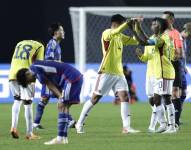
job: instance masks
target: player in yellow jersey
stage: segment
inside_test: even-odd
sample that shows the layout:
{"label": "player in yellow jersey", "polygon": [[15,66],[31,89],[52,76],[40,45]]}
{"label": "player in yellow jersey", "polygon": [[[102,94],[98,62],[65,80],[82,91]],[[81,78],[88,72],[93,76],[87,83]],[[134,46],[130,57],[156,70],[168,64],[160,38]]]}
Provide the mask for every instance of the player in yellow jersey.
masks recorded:
{"label": "player in yellow jersey", "polygon": [[91,100],[88,100],[84,105],[81,114],[77,123],[76,126],[77,133],[84,133],[83,128],[83,124],[85,120],[85,118],[89,112],[93,107],[101,98],[102,96],[107,95],[110,90],[113,90],[114,94],[117,94],[120,99],[121,103],[121,115],[123,127],[122,133],[135,133],[139,132],[138,130],[134,130],[130,125],[130,114],[128,106],[128,85],[123,73],[122,58],[123,46],[133,45],[137,45],[138,43],[137,41],[130,37],[123,34],[122,32],[127,29],[130,23],[131,25],[132,21],[132,20],[128,21],[122,16],[118,14],[111,16],[111,27],[110,29],[106,29],[102,34],[102,38],[101,38],[103,57],[100,67],[96,85],[94,93]]}
{"label": "player in yellow jersey", "polygon": [[31,84],[24,88],[22,86],[18,85],[18,83],[16,80],[16,75],[19,70],[25,68],[29,68],[30,65],[36,60],[43,60],[44,58],[44,46],[40,43],[36,41],[30,40],[23,40],[16,45],[14,53],[12,58],[10,71],[9,74],[9,83],[10,89],[14,98],[14,103],[12,107],[12,120],[11,131],[10,131],[13,138],[19,138],[18,132],[17,131],[17,127],[20,109],[21,104],[23,103],[24,105],[25,110],[26,128],[27,128],[26,137],[28,139],[38,139],[39,137],[33,134],[32,126],[33,120],[32,115],[32,100],[34,96],[34,84]]}
{"label": "player in yellow jersey", "polygon": [[[154,52],[151,59],[152,59],[153,63],[153,68],[149,71],[153,71],[155,80],[154,83],[151,88],[155,89],[154,90],[154,96],[153,100],[154,104],[156,107],[156,115],[159,121],[164,115],[165,111],[164,107],[161,103],[162,98],[164,99],[168,114],[169,127],[167,129],[167,126],[165,122],[161,125],[157,131],[158,132],[170,133],[174,133],[176,132],[175,123],[175,112],[174,107],[171,100],[172,91],[173,83],[175,77],[175,73],[174,68],[171,62],[172,59],[173,61],[174,53],[174,48],[173,43],[168,34],[166,31],[167,27],[167,21],[161,18],[154,18],[152,22],[151,28],[154,33],[157,36],[153,39],[149,39],[148,41],[138,41],[141,43],[150,45],[154,45]],[[140,40],[137,36],[136,39]]]}

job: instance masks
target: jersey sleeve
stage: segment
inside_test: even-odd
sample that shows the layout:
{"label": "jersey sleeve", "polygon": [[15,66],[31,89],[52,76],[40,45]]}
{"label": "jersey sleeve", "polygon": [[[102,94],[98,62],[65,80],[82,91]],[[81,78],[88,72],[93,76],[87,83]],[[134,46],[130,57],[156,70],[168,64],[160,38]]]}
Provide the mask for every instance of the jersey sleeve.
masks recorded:
{"label": "jersey sleeve", "polygon": [[50,41],[47,46],[45,55],[45,59],[48,60],[55,60],[56,47],[57,45],[56,41]]}
{"label": "jersey sleeve", "polygon": [[38,79],[41,84],[45,84],[45,80],[46,78],[45,73],[43,69],[43,68],[36,66],[38,65],[33,65],[30,67],[30,71],[31,71],[35,74],[37,79]]}
{"label": "jersey sleeve", "polygon": [[127,46],[130,45],[137,45],[140,43],[135,39],[126,35],[122,34],[122,39],[123,45]]}
{"label": "jersey sleeve", "polygon": [[144,54],[140,57],[137,57],[143,62],[147,62],[149,58],[148,51],[148,46],[145,46],[144,50]]}
{"label": "jersey sleeve", "polygon": [[37,49],[37,53],[36,60],[44,60],[44,46],[42,45]]}
{"label": "jersey sleeve", "polygon": [[124,30],[128,28],[128,25],[126,21],[125,23],[124,23],[117,28],[115,29],[108,29],[103,32],[103,39],[106,41],[110,41],[115,35],[120,33],[124,31]]}

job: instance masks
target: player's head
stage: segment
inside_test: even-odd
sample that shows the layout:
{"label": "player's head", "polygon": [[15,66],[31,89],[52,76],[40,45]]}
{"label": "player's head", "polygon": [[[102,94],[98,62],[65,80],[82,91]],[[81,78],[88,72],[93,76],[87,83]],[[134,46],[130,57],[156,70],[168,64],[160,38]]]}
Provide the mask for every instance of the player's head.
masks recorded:
{"label": "player's head", "polygon": [[121,24],[125,22],[126,18],[119,14],[116,14],[112,16],[111,19],[111,28],[114,29],[121,25]]}
{"label": "player's head", "polygon": [[60,23],[53,23],[53,25],[52,23],[48,29],[49,34],[55,38],[56,40],[60,40],[64,39],[64,37],[65,33],[63,27]]}
{"label": "player's head", "polygon": [[22,69],[21,69],[17,72],[16,77],[18,84],[24,87],[28,87],[26,86],[32,82],[35,82],[36,78],[35,80],[35,77],[33,73],[28,70],[30,69],[24,68]]}
{"label": "player's head", "polygon": [[183,31],[181,33],[182,37],[185,38],[191,37],[191,22],[189,22],[185,24],[183,28]]}
{"label": "player's head", "polygon": [[168,27],[168,25],[166,20],[158,17],[157,17],[152,20],[151,29],[154,34],[160,34],[164,32]]}
{"label": "player's head", "polygon": [[175,20],[175,16],[173,12],[169,11],[164,11],[162,17],[164,19],[166,19],[169,26],[174,24]]}

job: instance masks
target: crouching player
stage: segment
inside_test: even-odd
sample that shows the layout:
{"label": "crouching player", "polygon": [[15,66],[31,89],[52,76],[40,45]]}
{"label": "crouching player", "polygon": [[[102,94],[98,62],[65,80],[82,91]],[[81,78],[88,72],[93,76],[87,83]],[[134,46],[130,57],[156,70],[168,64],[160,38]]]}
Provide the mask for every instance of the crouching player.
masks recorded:
{"label": "crouching player", "polygon": [[44,143],[45,145],[62,144],[67,144],[68,142],[68,131],[69,113],[69,109],[72,104],[76,104],[79,103],[80,99],[81,98],[79,98],[83,80],[83,77],[81,73],[73,67],[68,64],[59,62],[51,61],[37,61],[29,68],[31,69],[21,69],[17,74],[17,79],[20,85],[24,87],[38,79],[41,84],[46,84],[46,85],[49,89],[58,99],[58,112],[59,110],[58,117],[58,136],[50,141]]}

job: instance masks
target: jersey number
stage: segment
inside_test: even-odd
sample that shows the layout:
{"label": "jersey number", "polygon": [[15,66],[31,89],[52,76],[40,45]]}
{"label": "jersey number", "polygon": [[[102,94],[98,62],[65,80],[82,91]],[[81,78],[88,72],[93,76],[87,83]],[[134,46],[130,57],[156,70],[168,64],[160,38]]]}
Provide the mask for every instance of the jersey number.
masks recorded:
{"label": "jersey number", "polygon": [[16,59],[25,59],[23,60],[29,59],[30,51],[32,50],[32,46],[30,45],[25,45],[21,46],[23,45],[21,44],[17,46],[16,49],[16,53],[14,57]]}

